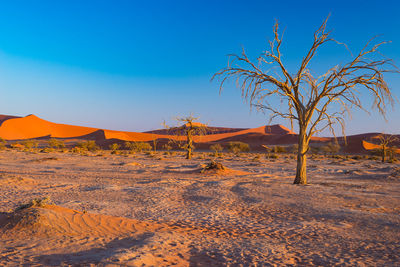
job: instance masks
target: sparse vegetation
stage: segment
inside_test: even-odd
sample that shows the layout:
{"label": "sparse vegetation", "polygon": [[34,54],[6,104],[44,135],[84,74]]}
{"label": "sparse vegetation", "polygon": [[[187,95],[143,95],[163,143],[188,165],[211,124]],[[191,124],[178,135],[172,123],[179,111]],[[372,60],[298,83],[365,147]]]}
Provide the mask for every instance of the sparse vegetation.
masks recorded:
{"label": "sparse vegetation", "polygon": [[163,145],[163,149],[166,150],[165,154],[170,155],[171,154],[170,150],[172,150],[172,146],[168,143]]}
{"label": "sparse vegetation", "polygon": [[4,150],[6,148],[6,144],[7,144],[6,140],[4,140],[4,139],[0,137],[0,150]]}
{"label": "sparse vegetation", "polygon": [[257,161],[257,162],[261,160],[261,158],[260,154],[256,154],[253,159],[253,161]]}
{"label": "sparse vegetation", "polygon": [[324,155],[328,154],[331,154],[332,156],[336,154],[340,151],[340,145],[336,143],[329,142],[327,145],[321,147],[321,150],[326,154]]}
{"label": "sparse vegetation", "polygon": [[229,142],[228,145],[228,150],[233,153],[237,155],[240,153],[245,152],[249,152],[250,150],[250,146],[246,143],[238,141],[233,141],[235,142]]}
{"label": "sparse vegetation", "polygon": [[73,152],[77,153],[88,152],[86,151],[95,152],[99,150],[100,150],[100,148],[96,143],[94,140],[88,140],[90,141],[82,142],[79,143],[74,147]]}
{"label": "sparse vegetation", "polygon": [[21,143],[24,147],[26,151],[30,151],[34,148],[37,148],[38,146],[38,141],[34,140],[24,140],[26,141],[22,141]]}
{"label": "sparse vegetation", "polygon": [[65,148],[65,145],[64,141],[53,138],[52,138],[50,139],[49,139],[48,143],[48,147],[51,148],[57,149],[61,149]]}
{"label": "sparse vegetation", "polygon": [[125,145],[126,148],[129,149],[132,154],[136,152],[150,151],[153,149],[151,145],[152,144],[150,144],[146,142],[126,142]]}
{"label": "sparse vegetation", "polygon": [[214,151],[214,156],[216,157],[220,156],[222,151],[223,151],[223,149],[222,145],[218,144],[214,144],[209,147],[210,149],[210,150]]}
{"label": "sparse vegetation", "polygon": [[156,137],[154,136],[152,141],[153,145],[153,150],[155,154],[157,151],[157,145],[158,141]]}
{"label": "sparse vegetation", "polygon": [[109,146],[109,147],[111,151],[111,154],[118,154],[118,151],[120,147],[120,145],[116,143],[114,143]]}
{"label": "sparse vegetation", "polygon": [[286,147],[282,146],[273,146],[272,151],[272,152],[277,153],[285,153],[286,151]]}
{"label": "sparse vegetation", "polygon": [[273,159],[277,159],[280,157],[276,154],[273,153],[269,155],[269,158]]}

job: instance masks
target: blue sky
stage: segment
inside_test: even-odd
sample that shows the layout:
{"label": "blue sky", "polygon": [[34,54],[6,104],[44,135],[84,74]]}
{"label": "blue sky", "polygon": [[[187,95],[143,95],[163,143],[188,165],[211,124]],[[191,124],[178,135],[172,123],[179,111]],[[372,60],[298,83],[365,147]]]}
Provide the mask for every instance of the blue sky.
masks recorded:
{"label": "blue sky", "polygon": [[[391,40],[392,43],[382,48],[383,55],[394,59],[400,66],[400,20],[398,16],[400,4],[396,1],[247,1],[10,1],[1,3],[0,14],[0,114],[25,115],[33,113],[49,121],[119,130],[141,131],[159,128],[164,119],[171,124],[173,117],[194,113],[210,125],[234,127],[255,127],[268,123],[268,117],[254,111],[250,113],[248,104],[244,103],[239,91],[231,84],[219,95],[217,82],[209,83],[213,73],[226,66],[228,53],[240,53],[242,45],[252,57],[257,55],[266,48],[267,40],[272,39],[272,26],[277,18],[285,31],[284,44],[282,48],[284,61],[293,72],[311,44],[313,33],[327,15],[331,14],[327,27],[333,30],[333,37],[348,44],[351,51],[356,52],[373,36],[380,35],[379,40]],[[354,112],[352,119],[347,119],[347,134],[381,131],[400,133],[400,104],[393,110],[389,110],[387,123],[377,114],[369,116],[361,112]],[[317,73],[349,59],[347,50],[340,47],[328,46],[319,53],[313,66]],[[387,81],[395,94],[400,98],[400,76],[387,76]],[[283,119],[274,122],[289,126]]]}

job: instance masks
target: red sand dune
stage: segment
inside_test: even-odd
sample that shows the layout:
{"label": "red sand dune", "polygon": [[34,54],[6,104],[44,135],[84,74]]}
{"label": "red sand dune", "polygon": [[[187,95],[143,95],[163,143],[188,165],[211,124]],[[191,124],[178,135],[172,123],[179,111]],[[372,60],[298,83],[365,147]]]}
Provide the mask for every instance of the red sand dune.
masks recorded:
{"label": "red sand dune", "polygon": [[[10,141],[19,140],[41,138],[85,139],[96,140],[98,143],[105,144],[114,140],[125,141],[139,141],[148,142],[154,140],[166,140],[170,139],[177,140],[184,140],[185,136],[176,136],[177,129],[168,130],[164,129],[140,133],[141,132],[131,132],[107,130],[96,128],[77,126],[55,123],[44,120],[34,115],[30,115],[23,117],[0,115],[0,137]],[[263,150],[261,145],[288,145],[297,143],[297,134],[282,125],[272,125],[248,129],[242,128],[207,127],[207,134],[200,136],[194,136],[194,141],[198,144],[197,148],[208,148],[209,145],[215,143],[224,143],[232,141],[239,141],[249,143],[252,149]],[[347,137],[347,145],[342,136],[337,139],[346,152],[353,153],[366,153],[373,144],[364,140],[370,140],[380,134],[377,133],[355,135]],[[311,142],[332,142],[334,138],[326,137],[313,137]]]}

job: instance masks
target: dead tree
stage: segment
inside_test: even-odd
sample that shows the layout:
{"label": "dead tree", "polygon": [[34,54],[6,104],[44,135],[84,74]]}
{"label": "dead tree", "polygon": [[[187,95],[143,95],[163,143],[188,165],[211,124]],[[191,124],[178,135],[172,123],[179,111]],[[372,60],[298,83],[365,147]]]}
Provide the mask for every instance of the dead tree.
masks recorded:
{"label": "dead tree", "polygon": [[373,44],[375,38],[370,40],[361,51],[346,64],[334,66],[321,76],[315,78],[308,66],[321,46],[331,42],[341,44],[331,37],[331,32],[326,30],[327,18],[314,34],[312,45],[298,67],[297,73],[290,73],[282,60],[281,48],[282,40],[278,30],[278,23],[276,22],[273,29],[274,39],[270,43],[270,47],[258,57],[256,61],[250,60],[243,49],[240,55],[230,55],[227,67],[214,74],[212,80],[218,77],[220,81],[220,93],[226,81],[232,79],[236,80],[237,86],[241,89],[243,98],[259,110],[270,113],[270,120],[279,117],[289,119],[293,129],[293,122],[297,121],[299,132],[298,139],[297,168],[294,184],[306,184],[306,154],[309,149],[310,137],[328,128],[335,137],[334,123],[338,123],[341,127],[344,136],[344,119],[354,107],[364,110],[360,92],[369,92],[373,100],[373,106],[384,116],[388,105],[393,105],[394,101],[391,91],[384,80],[383,74],[389,72],[400,73],[390,59],[380,57],[378,49],[384,42]]}
{"label": "dead tree", "polygon": [[[190,115],[186,117],[180,117],[176,118],[176,122],[177,121],[184,124],[180,126],[176,127],[172,127],[164,126],[169,129],[172,135],[185,136],[186,140],[183,145],[180,145],[181,148],[186,151],[186,159],[191,159],[194,148],[193,139],[194,141],[194,136],[199,135],[205,135],[207,128],[207,126],[196,121],[200,118]],[[175,139],[171,139],[172,141],[176,141]]]}
{"label": "dead tree", "polygon": [[[386,160],[386,157],[387,153],[390,149],[391,148],[391,144],[397,141],[398,141],[398,139],[397,137],[393,135],[382,134],[378,136],[379,143],[382,160],[383,164]],[[392,155],[391,155],[392,157],[394,156]]]}

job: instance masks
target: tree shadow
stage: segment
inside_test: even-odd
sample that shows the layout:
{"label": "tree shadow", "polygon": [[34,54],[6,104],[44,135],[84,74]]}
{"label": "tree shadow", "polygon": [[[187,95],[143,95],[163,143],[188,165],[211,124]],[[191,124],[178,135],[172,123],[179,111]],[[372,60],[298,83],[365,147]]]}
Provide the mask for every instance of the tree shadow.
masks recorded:
{"label": "tree shadow", "polygon": [[189,260],[189,266],[192,267],[206,267],[213,266],[217,267],[221,266],[227,266],[228,262],[224,259],[223,255],[217,252],[215,252],[211,253],[210,251],[206,251],[204,250],[200,251],[196,249],[192,249],[190,252],[191,256]]}
{"label": "tree shadow", "polygon": [[42,255],[35,258],[36,263],[43,264],[47,266],[62,266],[66,265],[79,266],[91,264],[106,263],[111,263],[109,258],[119,253],[121,249],[138,248],[143,246],[148,243],[150,238],[155,234],[153,233],[146,233],[133,237],[121,238],[116,238],[103,246],[99,247],[95,247],[90,249],[73,253],[56,254]]}

